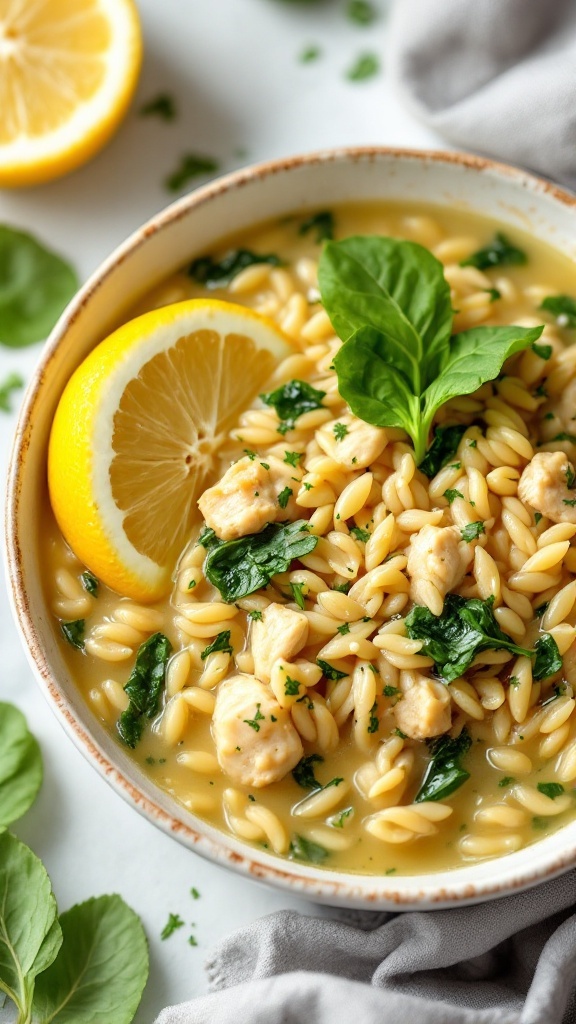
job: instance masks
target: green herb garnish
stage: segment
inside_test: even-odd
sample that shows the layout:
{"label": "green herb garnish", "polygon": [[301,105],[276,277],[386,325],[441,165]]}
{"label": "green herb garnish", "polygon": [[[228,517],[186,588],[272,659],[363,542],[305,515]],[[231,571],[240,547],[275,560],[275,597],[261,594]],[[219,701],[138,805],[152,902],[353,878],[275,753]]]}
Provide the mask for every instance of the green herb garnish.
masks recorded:
{"label": "green herb garnish", "polygon": [[537,785],[537,789],[539,792],[553,800],[564,794],[565,790],[562,784],[554,782],[545,783],[540,781]]}
{"label": "green herb garnish", "polygon": [[291,496],[293,495],[293,491],[290,487],[286,486],[278,495],[278,502],[281,508],[284,509],[286,508]]}
{"label": "green herb garnish", "polygon": [[329,855],[329,851],[320,845],[297,834],[295,834],[290,844],[290,853],[293,858],[300,860],[308,861],[312,863],[321,864]]}
{"label": "green herb garnish", "polygon": [[301,453],[295,452],[285,451],[285,456],[283,461],[288,464],[295,468],[298,467],[300,461],[303,457]]}
{"label": "green herb garnish", "polygon": [[463,499],[464,495],[459,491],[455,489],[447,489],[443,495],[447,500],[450,506],[457,497]]}
{"label": "green herb garnish", "polygon": [[553,636],[549,633],[545,633],[535,642],[535,650],[536,656],[533,669],[533,677],[536,682],[547,678],[553,675],[562,669],[562,659],[556,642]]}
{"label": "green herb garnish", "polygon": [[219,542],[209,549],[204,568],[205,576],[219,591],[224,601],[231,603],[240,599],[267,585],[275,574],[286,572],[293,560],[309,553],[316,547],[318,537],[305,531],[306,521],[299,520],[288,524],[270,524],[259,533],[226,542]]}
{"label": "green herb garnish", "polygon": [[140,109],[140,116],[156,116],[167,122],[175,120],[177,113],[177,107],[173,96],[166,93],[161,93],[143,105]]}
{"label": "green herb garnish", "polygon": [[369,718],[369,722],[367,728],[368,733],[372,734],[378,731],[379,725],[379,719],[377,713],[377,705],[376,701],[370,710]]}
{"label": "green herb garnish", "polygon": [[341,635],[346,635],[351,632],[350,631],[350,627],[349,623],[344,623],[337,627],[337,632]]}
{"label": "green herb garnish", "polygon": [[346,677],[349,673],[337,669],[329,663],[321,659],[317,659],[317,665],[321,668],[323,676],[332,681],[338,681],[341,679]]}
{"label": "green herb garnish", "polygon": [[217,634],[213,642],[206,647],[201,653],[201,660],[204,661],[207,657],[213,653],[220,652],[232,654],[234,649],[230,643],[231,630],[226,630]]}
{"label": "green herb garnish", "polygon": [[45,339],[53,328],[58,318],[79,287],[79,281],[72,266],[55,253],[46,248],[30,234],[17,230],[6,225],[0,225],[0,344],[13,348],[20,348]]}
{"label": "green herb garnish", "polygon": [[276,267],[282,265],[279,257],[274,254],[258,254],[246,249],[239,249],[228,252],[221,260],[216,260],[210,255],[197,258],[191,263],[188,269],[188,274],[201,284],[208,288],[224,288],[245,268],[258,264],[268,264]]}
{"label": "green herb garnish", "polygon": [[321,755],[314,753],[301,759],[293,770],[292,775],[297,784],[303,788],[308,789],[321,789],[322,787],[316,778],[314,772],[314,764],[318,764],[323,763],[324,759]]}
{"label": "green herb garnish", "polygon": [[[11,398],[13,392],[24,386],[24,380],[18,373],[10,373],[0,384],[0,410],[8,413],[12,411]],[[1,297],[0,302],[1,305]]]}
{"label": "green herb garnish", "polygon": [[286,696],[294,696],[298,694],[300,689],[300,685],[299,681],[293,679],[287,675],[286,676],[284,681],[285,687],[284,692]]}
{"label": "green herb garnish", "polygon": [[346,11],[347,16],[350,21],[363,26],[372,24],[377,18],[377,11],[373,4],[368,0],[349,0]]}
{"label": "green herb garnish", "polygon": [[189,182],[200,176],[212,175],[219,170],[219,162],[211,157],[197,154],[187,153],[180,158],[180,162],[178,166],[165,180],[165,186],[169,191],[176,192],[183,190]]}
{"label": "green herb garnish", "polygon": [[138,650],[134,667],[124,689],[129,698],[129,706],[120,716],[117,723],[117,729],[121,738],[128,747],[135,748],[141,737],[146,719],[152,720],[158,713],[161,692],[164,685],[167,664],[172,648],[171,644],[167,637],[158,631],[141,644]]}
{"label": "green herb garnish", "polygon": [[84,651],[84,643],[85,621],[84,619],[77,620],[61,623],[61,632],[69,644],[79,650]]}
{"label": "green herb garnish", "polygon": [[414,798],[414,802],[433,801],[444,800],[470,778],[470,773],[462,767],[461,761],[472,745],[472,740],[467,730],[463,729],[457,738],[442,736],[430,743],[429,748],[431,759],[426,769],[420,789]]}
{"label": "green herb garnish", "polygon": [[504,776],[498,783],[498,788],[505,788],[515,783],[516,779],[511,776]]}
{"label": "green herb garnish", "polygon": [[504,234],[498,232],[490,243],[465,259],[460,261],[460,266],[472,266],[484,270],[499,266],[522,265],[527,264],[527,257],[525,253],[510,242]]}
{"label": "green herb garnish", "polygon": [[255,714],[253,719],[243,720],[245,724],[248,724],[254,731],[259,732],[260,728],[259,722],[264,720],[265,716],[260,712],[261,704],[257,702]]}
{"label": "green herb garnish", "polygon": [[262,611],[258,610],[259,609],[255,609],[248,612],[248,617],[253,621],[263,621],[263,616]]}
{"label": "green herb garnish", "polygon": [[292,597],[294,601],[302,611],[305,609],[305,601],[303,591],[304,587],[304,583],[296,583],[290,582],[289,585]]}
{"label": "green herb garnish", "polygon": [[359,527],[355,526],[350,529],[350,534],[358,541],[363,543],[367,543],[371,536],[370,532]]}
{"label": "green herb garnish", "polygon": [[345,438],[349,431],[348,426],[342,423],[338,422],[333,426],[333,433],[336,441],[341,441]]}
{"label": "green herb garnish", "polygon": [[297,419],[305,413],[322,407],[322,400],[325,396],[325,392],[317,390],[302,380],[292,380],[274,391],[260,396],[264,403],[274,407],[280,421],[280,432],[285,433],[294,427]]}
{"label": "green herb garnish", "polygon": [[83,586],[86,591],[95,597],[97,597],[99,582],[95,575],[88,570],[85,570],[80,577]]}
{"label": "green herb garnish", "polygon": [[316,61],[321,55],[321,50],[319,46],[315,45],[310,45],[300,52],[299,62],[304,64]]}
{"label": "green herb garnish", "polygon": [[176,931],[183,927],[185,923],[181,917],[177,914],[169,913],[168,920],[162,931],[160,936],[162,940],[166,940]]}
{"label": "green herb garnish", "polygon": [[485,527],[483,521],[474,521],[476,522],[469,523],[463,528],[460,531],[463,541],[469,542],[478,539],[480,535],[485,533]]}
{"label": "green herb garnish", "polygon": [[329,211],[321,211],[312,215],[302,222],[299,229],[299,235],[305,235],[312,231],[315,236],[315,242],[319,244],[327,240],[332,240],[334,237],[334,215]]}
{"label": "green herb garnish", "polygon": [[[461,439],[467,428],[461,424],[451,426],[435,428],[433,440],[419,466],[420,471],[430,478],[434,477],[449,459],[455,454]],[[455,464],[455,468],[460,468],[460,464]]]}
{"label": "green herb garnish", "polygon": [[544,299],[539,308],[550,312],[557,320],[561,327],[576,328],[576,299],[566,295],[558,295],[554,296],[549,296]]}
{"label": "green herb garnish", "polygon": [[345,77],[350,81],[355,82],[368,80],[376,76],[380,70],[380,58],[374,53],[366,53],[359,56],[352,66],[348,70]]}
{"label": "green herb garnish", "polygon": [[345,809],[344,809],[337,815],[330,819],[330,823],[332,827],[339,828],[343,828],[346,821],[354,812],[351,806]]}

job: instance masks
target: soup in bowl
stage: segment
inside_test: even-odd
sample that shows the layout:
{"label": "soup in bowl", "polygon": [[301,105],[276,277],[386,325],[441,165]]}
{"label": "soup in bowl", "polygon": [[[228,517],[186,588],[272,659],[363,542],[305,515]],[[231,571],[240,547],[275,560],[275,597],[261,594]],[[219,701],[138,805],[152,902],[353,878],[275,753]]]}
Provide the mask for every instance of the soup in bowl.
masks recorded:
{"label": "soup in bowl", "polygon": [[[359,152],[255,171],[215,185],[179,203],[98,276],[83,304],[56,330],[45,375],[31,392],[21,428],[35,440],[34,457],[16,452],[12,475],[12,567],[18,567],[16,602],[32,651],[76,737],[118,768],[117,780],[198,849],[334,903],[414,903],[482,898],[498,890],[491,859],[504,887],[527,883],[572,862],[576,738],[574,642],[576,635],[576,481],[574,432],[576,289],[569,241],[554,237],[563,213],[574,218],[569,197],[555,197],[540,182],[465,158]],[[36,519],[34,552],[19,553],[25,485],[33,491]],[[102,293],[123,276],[132,282],[123,307],[107,320]],[[27,574],[36,557],[44,567],[30,607],[24,605]],[[71,348],[78,319],[91,326],[82,352]]]}

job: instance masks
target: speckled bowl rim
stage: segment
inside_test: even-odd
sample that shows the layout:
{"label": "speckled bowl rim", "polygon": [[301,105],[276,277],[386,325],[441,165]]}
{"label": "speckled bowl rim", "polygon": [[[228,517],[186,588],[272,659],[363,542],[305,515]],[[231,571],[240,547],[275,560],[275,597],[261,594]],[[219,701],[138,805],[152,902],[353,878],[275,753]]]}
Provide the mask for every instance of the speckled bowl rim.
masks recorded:
{"label": "speckled bowl rim", "polygon": [[[506,164],[460,152],[367,146],[340,148],[260,163],[228,174],[176,201],[153,217],[120,245],[95,271],[66,308],[47,341],[24,398],[15,435],[9,466],[5,526],[8,587],[13,611],[31,666],[44,695],[70,739],[113,789],[155,825],[201,855],[246,876],[319,903],[367,909],[439,909],[479,902],[524,889],[561,874],[576,864],[576,822],[570,842],[552,844],[545,839],[524,849],[533,851],[532,864],[501,871],[519,856],[515,853],[490,861],[493,871],[481,882],[456,880],[462,869],[434,874],[386,877],[331,871],[281,859],[258,850],[198,819],[157,787],[154,800],[107,756],[96,738],[83,725],[57,679],[51,673],[40,633],[31,614],[24,584],[19,531],[19,501],[35,411],[39,406],[55,353],[79,313],[119,264],[151,237],[187,214],[190,209],[216,200],[223,194],[262,179],[308,165],[393,159],[458,166],[517,184],[519,188],[537,194],[545,194],[566,207],[576,208],[576,197],[553,183]],[[434,879],[454,875],[454,884],[434,884]],[[552,837],[558,841],[572,827],[568,825]],[[170,803],[169,811],[160,803]]]}

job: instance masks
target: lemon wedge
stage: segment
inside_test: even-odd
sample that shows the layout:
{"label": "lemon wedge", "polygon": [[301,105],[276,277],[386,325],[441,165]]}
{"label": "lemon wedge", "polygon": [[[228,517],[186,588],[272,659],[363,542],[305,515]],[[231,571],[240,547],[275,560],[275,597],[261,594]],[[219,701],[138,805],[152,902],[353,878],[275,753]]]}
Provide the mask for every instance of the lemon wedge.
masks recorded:
{"label": "lemon wedge", "polygon": [[0,0],[0,187],[37,184],[67,173],[85,162],[106,143],[124,116],[136,86],[141,63],[142,47],[140,23],[133,0]]}
{"label": "lemon wedge", "polygon": [[76,555],[109,587],[137,601],[149,601],[161,596],[168,588],[175,559],[184,546],[197,511],[196,502],[215,466],[216,452],[242,410],[249,405],[279,361],[294,350],[275,324],[244,307],[215,300],[193,300],[157,309],[132,320],[99,344],[77,369],[66,386],[56,412],[49,443],[48,474],[51,503],[62,533]]}

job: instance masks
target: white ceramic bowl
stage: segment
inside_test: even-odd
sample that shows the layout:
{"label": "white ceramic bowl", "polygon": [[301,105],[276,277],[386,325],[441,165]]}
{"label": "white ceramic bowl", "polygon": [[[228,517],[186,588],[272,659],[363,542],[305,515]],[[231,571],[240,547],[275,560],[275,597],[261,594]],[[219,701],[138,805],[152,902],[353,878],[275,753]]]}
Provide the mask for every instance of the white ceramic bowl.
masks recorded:
{"label": "white ceramic bowl", "polygon": [[43,596],[37,539],[45,477],[46,449],[51,420],[64,385],[84,356],[119,322],[142,295],[193,256],[213,249],[223,237],[270,218],[350,200],[386,200],[425,201],[478,212],[530,233],[576,259],[576,198],[541,180],[505,166],[465,155],[376,149],[346,149],[264,164],[226,176],[178,201],[141,228],[99,268],[67,308],[46,345],[22,409],[10,466],[7,515],[8,572],[16,617],[35,675],[47,700],[72,740],[115,790],[155,824],[202,855],[239,872],[318,901],[340,906],[399,909],[443,907],[480,901],[553,877],[576,863],[576,821],[518,853],[449,871],[400,878],[354,875],[281,860],[221,832],[191,814],[153,784],[97,720],[75,686],[58,647],[54,621]]}

